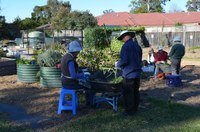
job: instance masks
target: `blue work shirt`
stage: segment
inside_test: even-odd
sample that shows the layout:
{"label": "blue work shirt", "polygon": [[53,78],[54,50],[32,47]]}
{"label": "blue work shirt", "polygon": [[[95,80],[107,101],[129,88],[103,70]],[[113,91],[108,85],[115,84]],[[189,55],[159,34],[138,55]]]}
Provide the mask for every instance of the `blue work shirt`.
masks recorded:
{"label": "blue work shirt", "polygon": [[75,65],[74,61],[70,61],[68,65],[69,70],[70,74],[70,76],[74,79],[83,79],[84,77],[83,71],[82,73],[76,73],[75,66]]}
{"label": "blue work shirt", "polygon": [[120,52],[120,59],[116,65],[122,69],[122,76],[127,79],[139,78],[142,71],[142,50],[140,46],[135,42],[134,43],[132,38],[128,40],[123,44],[123,45]]}

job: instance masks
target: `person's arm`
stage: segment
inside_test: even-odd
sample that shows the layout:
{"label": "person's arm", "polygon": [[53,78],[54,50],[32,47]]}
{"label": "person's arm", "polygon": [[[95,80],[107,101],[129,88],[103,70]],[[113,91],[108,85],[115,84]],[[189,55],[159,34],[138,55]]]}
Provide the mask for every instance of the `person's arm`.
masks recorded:
{"label": "person's arm", "polygon": [[79,79],[84,77],[84,74],[82,73],[76,73],[75,66],[75,65],[74,61],[70,61],[68,64],[69,72],[70,72],[70,76],[74,79]]}
{"label": "person's arm", "polygon": [[169,56],[168,54],[169,57],[173,56],[174,52],[175,51],[174,46],[173,46],[170,51]]}
{"label": "person's arm", "polygon": [[159,61],[159,57],[158,53],[159,55],[158,51],[155,55],[155,62],[158,62]]}
{"label": "person's arm", "polygon": [[150,58],[151,57],[149,53],[147,59],[148,64],[149,63],[151,63]]}
{"label": "person's arm", "polygon": [[183,57],[185,54],[185,48],[184,46]]}
{"label": "person's arm", "polygon": [[120,59],[117,64],[117,66],[122,68],[128,64],[128,54],[125,46],[122,46],[122,48],[120,54]]}

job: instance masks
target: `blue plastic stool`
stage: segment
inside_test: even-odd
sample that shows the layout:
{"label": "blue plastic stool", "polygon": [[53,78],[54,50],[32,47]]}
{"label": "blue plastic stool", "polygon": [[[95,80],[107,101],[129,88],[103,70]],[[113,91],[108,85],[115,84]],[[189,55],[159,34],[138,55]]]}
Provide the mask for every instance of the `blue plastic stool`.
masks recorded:
{"label": "blue plastic stool", "polygon": [[93,99],[93,104],[96,104],[98,108],[99,103],[106,102],[112,106],[114,111],[117,112],[118,110],[118,102],[119,94],[115,94],[111,95],[101,94],[103,95],[95,95]]}
{"label": "blue plastic stool", "polygon": [[165,76],[166,78],[166,85],[170,87],[173,86],[173,87],[177,87],[182,86],[182,84],[181,77],[178,75],[167,75]]}
{"label": "blue plastic stool", "polygon": [[[77,115],[76,114],[77,111],[76,111],[78,104],[78,98],[76,90],[73,90],[62,87],[62,88],[60,92],[60,96],[58,110],[58,114],[61,114],[61,111],[64,110],[72,110],[73,115]],[[71,95],[71,100],[69,100],[66,98],[65,97],[65,96],[69,95],[67,96]]]}

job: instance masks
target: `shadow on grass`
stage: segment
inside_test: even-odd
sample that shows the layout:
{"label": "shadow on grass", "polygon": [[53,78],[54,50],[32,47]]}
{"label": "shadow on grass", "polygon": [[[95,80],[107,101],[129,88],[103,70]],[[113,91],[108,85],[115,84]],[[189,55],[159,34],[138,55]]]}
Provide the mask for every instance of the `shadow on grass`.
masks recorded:
{"label": "shadow on grass", "polygon": [[[195,90],[198,86],[198,84],[191,83],[191,82],[199,79],[200,74],[192,75],[193,69],[185,69],[182,72],[183,79],[187,80],[183,84],[183,86],[178,88],[170,88],[165,86],[160,88],[159,85],[152,88],[141,91],[142,99],[141,105],[139,108],[139,112],[135,115],[131,117],[125,117],[119,114],[122,108],[120,104],[119,112],[114,114],[112,110],[106,109],[96,110],[96,112],[83,116],[75,118],[66,123],[59,131],[93,131],[97,132],[106,131],[112,132],[117,131],[143,131],[147,132],[152,131],[158,132],[163,131],[173,131],[186,132],[191,131],[191,132],[200,130],[200,108],[187,106],[175,103],[173,99],[171,100],[172,93],[186,89],[185,92],[176,93],[177,98],[174,99],[179,100],[184,100],[190,97],[195,96],[199,96],[200,92]],[[190,91],[194,88],[194,91]],[[191,90],[187,89],[191,88]]]}
{"label": "shadow on grass", "polygon": [[18,132],[26,131],[26,132],[30,131],[30,129],[26,129],[28,128],[21,126],[17,126],[11,125],[8,121],[4,120],[7,118],[5,114],[1,113],[0,114],[0,131],[3,132],[16,132],[20,131]]}
{"label": "shadow on grass", "polygon": [[60,130],[61,131],[93,131],[97,132],[104,131],[108,131],[112,132],[117,131],[171,131],[175,130],[186,131],[200,130],[200,126],[197,124],[200,123],[200,117],[199,108],[195,108],[181,105],[174,103],[169,103],[165,101],[161,101],[152,98],[147,100],[149,104],[148,108],[140,108],[138,113],[136,115],[128,117],[123,116],[118,113],[114,113],[109,110],[97,110],[96,112],[86,116],[74,119],[66,123]]}

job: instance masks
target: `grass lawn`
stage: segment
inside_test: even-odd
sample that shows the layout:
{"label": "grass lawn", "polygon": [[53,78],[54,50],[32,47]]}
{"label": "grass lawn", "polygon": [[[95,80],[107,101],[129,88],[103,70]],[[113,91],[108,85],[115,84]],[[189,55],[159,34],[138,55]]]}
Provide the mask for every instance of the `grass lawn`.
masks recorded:
{"label": "grass lawn", "polygon": [[200,108],[191,107],[169,102],[161,101],[153,99],[149,99],[145,102],[148,102],[148,107],[144,108],[140,107],[139,111],[136,115],[129,117],[125,117],[120,114],[120,112],[115,113],[110,109],[106,109],[102,110],[102,109],[97,110],[93,113],[87,115],[83,115],[79,117],[75,117],[71,120],[66,123],[59,131],[74,132],[101,132],[105,131],[114,132],[119,132],[123,131],[130,132],[135,132],[139,131],[146,132],[178,132],[195,132],[200,131]]}
{"label": "grass lawn", "polygon": [[31,130],[24,127],[14,125],[10,123],[9,122],[7,119],[6,115],[2,113],[0,113],[0,132],[27,132],[31,131]]}

